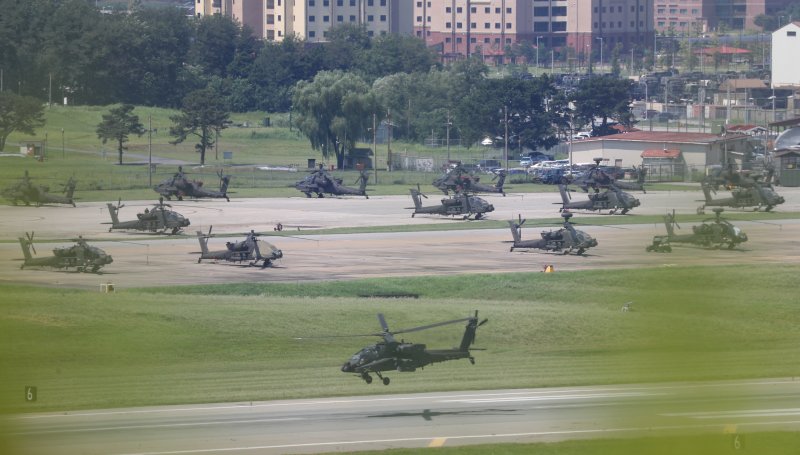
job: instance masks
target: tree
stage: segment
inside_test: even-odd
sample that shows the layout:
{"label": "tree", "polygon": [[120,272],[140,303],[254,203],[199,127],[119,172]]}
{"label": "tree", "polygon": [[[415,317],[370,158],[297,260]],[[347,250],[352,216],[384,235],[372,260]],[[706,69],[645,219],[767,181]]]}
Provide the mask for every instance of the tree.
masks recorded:
{"label": "tree", "polygon": [[35,134],[35,129],[44,125],[44,111],[43,104],[38,100],[34,98],[26,96],[20,96],[10,91],[0,92],[0,151],[4,150],[6,140],[11,133],[15,131],[31,135]]}
{"label": "tree", "polygon": [[214,89],[207,88],[190,92],[183,101],[180,115],[171,116],[170,119],[175,123],[170,128],[170,135],[176,137],[172,144],[182,143],[190,135],[196,136],[200,141],[194,147],[200,155],[200,164],[204,165],[206,151],[214,146],[216,139],[215,135],[218,135],[221,130],[226,128],[229,122],[229,113],[221,96]]}
{"label": "tree", "polygon": [[318,73],[312,82],[301,81],[297,84],[293,99],[293,109],[298,115],[295,123],[300,131],[309,139],[314,150],[320,150],[325,158],[334,155],[339,168],[343,168],[346,151],[353,148],[357,139],[364,136],[372,125],[372,116],[383,112],[369,86],[358,76],[340,71],[326,71]]}
{"label": "tree", "polygon": [[108,140],[114,140],[118,146],[119,165],[123,164],[122,161],[123,151],[128,148],[124,145],[128,140],[129,134],[135,134],[140,137],[146,131],[140,121],[138,116],[133,113],[135,106],[127,104],[111,109],[108,114],[103,114],[102,118],[102,122],[97,125],[96,133],[104,145]]}
{"label": "tree", "polygon": [[625,125],[630,125],[632,118],[629,105],[631,98],[630,94],[632,81],[628,79],[620,79],[603,76],[594,76],[581,81],[574,95],[577,120],[584,124],[590,124],[595,127],[594,119],[598,117],[602,119],[601,127],[606,127],[608,118],[612,118]]}

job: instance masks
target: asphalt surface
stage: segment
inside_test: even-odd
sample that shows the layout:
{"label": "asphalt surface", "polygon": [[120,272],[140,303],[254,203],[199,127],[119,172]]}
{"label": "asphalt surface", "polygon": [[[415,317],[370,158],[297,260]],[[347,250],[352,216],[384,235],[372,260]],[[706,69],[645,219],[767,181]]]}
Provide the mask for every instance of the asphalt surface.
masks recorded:
{"label": "asphalt surface", "polygon": [[[729,382],[479,391],[282,401],[140,408],[16,416],[12,431],[26,454],[195,454],[252,453],[265,454],[371,450],[403,447],[414,448],[516,442],[541,442],[580,438],[611,438],[641,436],[669,436],[678,440],[681,435],[697,433],[730,434],[719,443],[732,446],[737,435],[745,442],[747,433],[759,431],[800,431],[800,382],[791,378],[740,382]],[[746,453],[759,453],[758,445],[751,442]]]}
{"label": "asphalt surface", "polygon": [[[304,197],[173,202],[172,208],[192,220],[184,236],[173,237],[137,232],[108,232],[109,213],[104,203],[79,203],[77,208],[53,206],[39,207],[0,206],[0,249],[0,282],[53,286],[91,288],[112,282],[117,288],[240,281],[293,281],[351,279],[364,277],[403,276],[462,273],[501,273],[511,271],[540,271],[547,263],[562,271],[592,268],[681,266],[695,264],[729,264],[796,263],[800,254],[797,220],[779,220],[766,223],[736,222],[748,235],[749,241],[733,251],[676,247],[671,254],[644,253],[653,236],[666,233],[663,224],[633,224],[611,227],[585,225],[578,227],[598,239],[599,245],[582,257],[539,252],[509,251],[510,230],[498,229],[322,235],[305,235],[311,229],[372,226],[469,224],[479,227],[483,221],[469,221],[437,216],[410,216],[411,197],[390,196],[365,199],[360,197],[309,199]],[[23,256],[16,238],[34,231],[34,239],[66,239],[55,243],[35,243],[39,256],[49,255],[52,248],[73,244],[68,239],[81,235],[113,256],[114,262],[97,274],[29,268],[20,271]],[[292,237],[265,237],[284,253],[284,258],[268,269],[230,263],[198,262],[200,247],[194,232],[198,230],[221,236],[209,239],[209,249],[225,249],[224,242],[240,240],[247,231],[273,232],[279,222]],[[520,215],[527,219],[522,238],[538,237],[539,231],[558,227],[536,226],[537,219],[558,217],[558,193],[516,194],[500,195],[483,196],[496,207],[487,217],[494,220],[516,219]],[[702,193],[682,191],[635,193],[643,204],[627,215],[608,215],[632,221],[640,214],[695,213]],[[788,202],[774,209],[778,212],[800,211],[800,188],[777,188]],[[120,220],[134,219],[151,201],[128,202],[120,211]],[[430,195],[427,203],[438,202],[439,196]],[[578,212],[572,220],[579,223],[584,215]],[[574,193],[574,200],[587,197],[580,193]]]}

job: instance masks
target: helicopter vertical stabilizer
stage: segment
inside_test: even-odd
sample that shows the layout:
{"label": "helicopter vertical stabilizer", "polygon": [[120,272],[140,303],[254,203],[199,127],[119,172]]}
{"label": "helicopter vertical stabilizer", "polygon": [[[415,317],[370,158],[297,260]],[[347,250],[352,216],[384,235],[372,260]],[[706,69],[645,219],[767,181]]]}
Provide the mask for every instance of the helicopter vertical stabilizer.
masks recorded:
{"label": "helicopter vertical stabilizer", "polygon": [[459,348],[460,351],[464,352],[468,352],[470,347],[475,341],[476,331],[478,327],[489,320],[485,319],[479,323],[478,317],[478,313],[476,309],[475,316],[469,319],[463,336]]}
{"label": "helicopter vertical stabilizer", "polygon": [[209,253],[207,243],[208,242],[206,236],[200,231],[196,231],[200,245],[203,256]]}
{"label": "helicopter vertical stabilizer", "polygon": [[112,226],[117,225],[120,223],[118,216],[118,209],[112,204],[107,202],[107,206],[112,220]]}
{"label": "helicopter vertical stabilizer", "polygon": [[28,261],[32,259],[32,256],[30,250],[30,242],[21,236],[19,239],[25,259],[25,261]]}

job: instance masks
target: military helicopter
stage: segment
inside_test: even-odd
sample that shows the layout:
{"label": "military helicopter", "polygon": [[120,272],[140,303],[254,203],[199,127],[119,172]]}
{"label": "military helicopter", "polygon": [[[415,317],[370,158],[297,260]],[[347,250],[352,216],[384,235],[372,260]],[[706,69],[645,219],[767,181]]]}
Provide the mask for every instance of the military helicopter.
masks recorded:
{"label": "military helicopter", "polygon": [[366,189],[369,177],[366,170],[361,170],[359,177],[355,183],[359,183],[359,188],[353,188],[342,185],[342,179],[333,176],[325,170],[321,164],[318,169],[314,171],[302,180],[296,182],[295,188],[304,193],[309,199],[312,193],[316,194],[318,198],[323,198],[324,194],[328,194],[337,196],[348,195],[354,195],[363,196],[369,200]]}
{"label": "military helicopter", "polygon": [[227,194],[227,191],[230,180],[230,176],[224,176],[221,171],[216,172],[220,180],[220,187],[219,191],[207,190],[203,187],[203,182],[194,180],[188,179],[184,173],[180,165],[178,171],[171,177],[164,180],[154,187],[155,191],[168,200],[175,196],[179,200],[183,200],[184,196],[197,199],[204,198],[224,198],[229,202],[230,200]]}
{"label": "military helicopter", "polygon": [[251,266],[256,266],[260,261],[262,269],[271,265],[274,260],[279,259],[283,257],[283,253],[273,245],[267,242],[258,239],[259,234],[251,230],[243,241],[235,242],[226,242],[226,250],[209,251],[207,243],[211,235],[212,226],[207,234],[204,234],[200,231],[196,231],[201,248],[201,255],[198,259],[198,263],[205,259],[207,260],[237,262],[239,263],[246,262]]}
{"label": "military helicopter", "polygon": [[458,163],[456,166],[448,170],[439,177],[433,181],[433,185],[447,195],[451,192],[457,193],[464,192],[498,193],[504,196],[506,195],[503,189],[506,176],[505,170],[499,170],[491,180],[497,179],[496,185],[487,185],[479,182],[480,178],[471,174],[467,171]]}
{"label": "military helicopter", "polygon": [[24,176],[19,181],[3,190],[2,194],[7,199],[11,201],[13,205],[18,205],[20,202],[27,206],[33,203],[38,207],[47,204],[67,204],[76,207],[73,196],[76,186],[75,180],[71,177],[66,184],[62,185],[64,196],[49,193],[49,187],[32,183],[26,170]]}
{"label": "military helicopter", "polygon": [[104,266],[113,262],[112,257],[100,248],[91,246],[79,235],[75,245],[68,247],[57,248],[53,249],[53,256],[34,258],[31,253],[37,254],[33,243],[34,232],[29,233],[26,232],[24,237],[19,238],[24,256],[24,261],[20,268],[31,267],[48,267],[62,269],[74,268],[79,272],[91,272],[96,273]]}
{"label": "military helicopter", "polygon": [[732,197],[728,198],[714,199],[711,194],[713,190],[712,185],[700,184],[705,198],[704,204],[697,209],[698,214],[704,213],[705,207],[721,207],[742,208],[753,207],[755,211],[764,207],[765,211],[769,211],[775,206],[784,203],[785,199],[777,194],[770,186],[756,182],[750,186],[744,187],[737,187],[732,190]]}
{"label": "military helicopter", "polygon": [[595,165],[580,176],[573,180],[572,184],[581,188],[584,192],[588,192],[589,188],[594,189],[596,193],[601,189],[607,189],[613,187],[621,190],[638,191],[642,191],[646,193],[644,186],[644,182],[646,174],[646,168],[642,167],[638,169],[637,182],[624,182],[617,179],[600,167],[601,158],[594,158]]}
{"label": "military helicopter", "polygon": [[561,215],[564,220],[563,227],[555,231],[541,231],[541,239],[522,240],[521,233],[521,227],[526,220],[522,219],[520,214],[518,221],[509,220],[508,222],[513,236],[513,245],[509,248],[512,252],[516,249],[538,249],[547,251],[560,252],[564,254],[574,253],[578,255],[583,255],[586,250],[598,245],[597,240],[585,232],[580,230],[576,230],[570,220],[574,214],[564,210]]}
{"label": "military helicopter", "polygon": [[700,225],[692,227],[693,234],[678,235],[673,231],[676,225],[680,230],[680,225],[676,222],[674,213],[665,215],[664,219],[667,232],[666,236],[654,236],[652,244],[646,247],[647,252],[672,252],[671,244],[676,243],[696,245],[711,248],[724,248],[732,249],[737,245],[747,241],[747,235],[740,229],[721,217],[724,209],[718,207],[713,209],[716,216],[712,219],[706,220]]}
{"label": "military helicopter", "polygon": [[[458,359],[468,359],[473,365],[475,361],[469,349],[474,342],[477,328],[486,323],[488,318],[479,322],[477,310],[474,316],[465,318],[441,322],[399,331],[390,331],[382,313],[377,315],[382,331],[377,333],[352,336],[375,336],[383,338],[383,340],[360,350],[351,357],[341,368],[341,372],[358,374],[368,385],[373,381],[369,373],[374,373],[386,385],[390,384],[390,379],[380,373],[386,371],[413,372],[418,368],[423,368],[430,364]],[[424,344],[418,344],[408,343],[402,340],[398,342],[394,337],[395,334],[414,332],[466,321],[467,323],[459,348],[428,350]]]}
{"label": "military helicopter", "polygon": [[562,200],[560,211],[569,210],[582,210],[597,211],[608,210],[610,214],[616,214],[619,209],[621,214],[625,214],[632,209],[640,205],[640,201],[629,194],[615,187],[611,187],[601,192],[589,193],[587,201],[571,202],[567,187],[562,184],[559,188]]}
{"label": "military helicopter", "polygon": [[485,213],[494,211],[494,206],[481,198],[464,193],[457,193],[448,198],[441,199],[441,205],[429,206],[422,206],[421,198],[426,196],[417,189],[410,189],[411,195],[414,202],[414,211],[412,214],[412,218],[417,214],[429,214],[449,216],[463,215],[464,220],[469,219],[474,213],[476,221],[482,219]]}
{"label": "military helicopter", "polygon": [[118,217],[118,211],[125,205],[120,202],[115,206],[108,202],[107,205],[112,220],[109,232],[115,229],[124,230],[135,230],[165,233],[168,231],[173,235],[178,233],[182,228],[190,225],[189,219],[174,211],[167,209],[171,205],[165,204],[161,196],[158,203],[154,205],[152,209],[147,209],[142,213],[137,213],[137,220],[125,221],[120,221]]}

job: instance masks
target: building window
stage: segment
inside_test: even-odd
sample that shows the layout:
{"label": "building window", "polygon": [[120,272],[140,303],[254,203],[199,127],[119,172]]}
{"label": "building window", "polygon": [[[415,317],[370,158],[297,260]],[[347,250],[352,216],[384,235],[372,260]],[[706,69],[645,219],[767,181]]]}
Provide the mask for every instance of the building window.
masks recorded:
{"label": "building window", "polygon": [[367,17],[367,21],[369,22],[373,22],[374,20],[374,16],[372,15],[368,15]]}
{"label": "building window", "polygon": [[315,17],[314,15],[310,15],[308,18],[309,22],[315,22]]}
{"label": "building window", "polygon": [[475,23],[471,23],[470,26],[471,29],[475,29],[477,28],[477,24]]}
{"label": "building window", "polygon": [[266,17],[266,23],[269,24],[274,24],[275,20],[274,19],[274,15],[270,14],[269,13]]}
{"label": "building window", "polygon": [[549,13],[549,8],[547,7],[534,7],[534,17],[547,17]]}
{"label": "building window", "polygon": [[327,15],[324,15],[323,17],[323,21],[324,23],[328,23],[330,19],[331,18]]}
{"label": "building window", "polygon": [[787,31],[787,37],[796,37],[796,31]]}
{"label": "building window", "polygon": [[337,15],[337,22],[343,22],[343,16],[341,15]]}
{"label": "building window", "polygon": [[477,13],[477,8],[475,7],[471,7],[470,10],[471,13]]}
{"label": "building window", "polygon": [[534,32],[548,32],[549,30],[549,22],[541,21],[536,21],[538,22],[534,22]]}
{"label": "building window", "polygon": [[308,34],[309,38],[314,38],[315,36],[315,31],[309,31]]}
{"label": "building window", "polygon": [[387,16],[385,15],[380,15],[380,22],[386,22],[387,20]]}
{"label": "building window", "polygon": [[554,32],[566,32],[567,28],[567,22],[563,21],[558,21],[560,22],[552,22],[551,25],[551,31]]}
{"label": "building window", "polygon": [[489,7],[485,7],[485,14],[490,14],[491,12],[491,8]]}
{"label": "building window", "polygon": [[355,22],[356,20],[356,16],[354,15],[350,15],[349,17],[349,21],[351,22]]}
{"label": "building window", "polygon": [[315,0],[308,0],[308,6],[310,7],[314,7],[315,5]]}
{"label": "building window", "polygon": [[471,43],[477,43],[477,39],[473,37],[471,37],[470,40]]}
{"label": "building window", "polygon": [[452,24],[449,22],[448,21],[445,25],[446,30],[447,29],[451,29],[452,28]]}
{"label": "building window", "polygon": [[463,28],[463,24],[461,22],[457,22],[456,24],[456,28],[458,29],[462,29]]}
{"label": "building window", "polygon": [[451,38],[450,37],[446,37],[445,40],[446,43],[450,43],[451,42]]}
{"label": "building window", "polygon": [[337,0],[337,6],[343,6],[343,0]]}
{"label": "building window", "polygon": [[457,37],[456,39],[456,43],[460,44],[461,42],[462,44],[462,39],[461,37]]}
{"label": "building window", "polygon": [[486,44],[490,44],[491,41],[490,38],[484,38],[483,42]]}
{"label": "building window", "polygon": [[495,22],[495,26],[494,28],[496,29],[500,29],[501,27],[501,25],[498,21],[496,24]]}
{"label": "building window", "polygon": [[422,16],[417,16],[416,21],[418,22],[422,22]]}
{"label": "building window", "polygon": [[[380,2],[380,6],[386,6],[387,3],[386,0],[381,0]],[[384,33],[382,32],[382,34],[386,34]]]}
{"label": "building window", "polygon": [[554,16],[566,16],[567,14],[567,8],[565,7],[552,7],[551,11],[552,11],[551,15]]}
{"label": "building window", "polygon": [[512,23],[506,23],[506,29],[511,29],[512,27]]}
{"label": "building window", "polygon": [[463,12],[462,7],[457,7],[456,10],[457,14],[461,14]]}
{"label": "building window", "polygon": [[484,25],[485,30],[486,29],[490,29],[491,28],[491,24],[488,22],[487,21]]}

